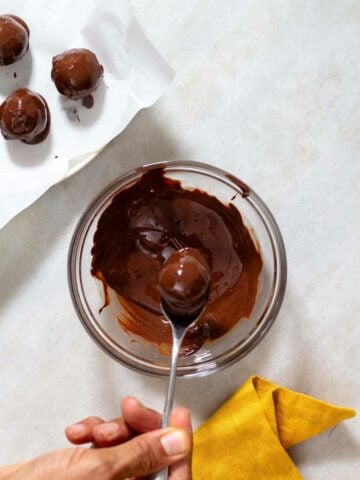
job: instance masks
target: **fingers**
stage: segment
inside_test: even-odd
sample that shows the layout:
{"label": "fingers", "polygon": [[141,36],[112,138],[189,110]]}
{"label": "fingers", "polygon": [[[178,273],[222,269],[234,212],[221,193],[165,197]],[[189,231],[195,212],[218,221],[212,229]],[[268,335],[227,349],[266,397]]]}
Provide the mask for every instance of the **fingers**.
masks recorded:
{"label": "fingers", "polygon": [[171,426],[175,427],[179,427],[183,429],[187,434],[190,440],[190,450],[188,455],[183,459],[175,464],[171,467],[169,476],[170,480],[191,480],[192,476],[191,470],[192,456],[192,427],[190,415],[189,411],[185,408],[180,407],[174,410],[172,415],[171,422]]}
{"label": "fingers", "polygon": [[93,443],[99,447],[105,447],[117,445],[129,440],[139,433],[145,433],[159,428],[161,421],[161,415],[153,410],[147,408],[141,404],[138,400],[133,397],[125,397],[122,402],[122,409],[123,417],[118,418],[108,422],[96,425],[93,429]]}
{"label": "fingers", "polygon": [[133,437],[133,432],[131,430],[125,423],[122,417],[117,418],[107,422],[97,417],[90,417],[66,428],[65,432],[68,439],[71,443],[78,445],[91,442],[98,447],[105,447],[115,445],[128,440]]}
{"label": "fingers", "polygon": [[98,417],[93,416],[84,419],[77,423],[70,426],[65,429],[65,433],[67,437],[70,442],[77,445],[85,443],[92,442],[93,440],[93,428],[97,425],[104,423],[104,420]]}
{"label": "fingers", "polygon": [[143,433],[160,428],[161,419],[161,415],[153,410],[147,408],[141,404],[138,400],[133,397],[125,397],[121,403],[123,416],[107,422],[98,417],[90,417],[66,428],[65,432],[68,439],[73,444],[78,445],[91,442],[98,447],[107,447],[117,445],[130,439],[138,433]]}
{"label": "fingers", "polygon": [[[171,465],[189,457],[191,450],[191,438],[188,432],[183,429],[175,428],[168,428],[168,429],[152,431],[138,436],[127,442],[119,446],[95,451],[100,457],[104,465],[107,465],[111,470],[110,478],[115,479],[121,479],[130,477],[142,477]],[[183,477],[177,477],[186,480],[189,478]]]}
{"label": "fingers", "polygon": [[117,445],[130,439],[134,436],[134,433],[125,422],[123,418],[121,417],[115,419],[108,422],[95,426],[93,430],[93,442],[96,446],[101,447],[107,447]]}
{"label": "fingers", "polygon": [[161,420],[161,415],[154,410],[147,408],[140,403],[136,398],[132,397],[127,397],[122,400],[121,405],[124,420],[132,429],[139,433],[145,433],[160,428]]}

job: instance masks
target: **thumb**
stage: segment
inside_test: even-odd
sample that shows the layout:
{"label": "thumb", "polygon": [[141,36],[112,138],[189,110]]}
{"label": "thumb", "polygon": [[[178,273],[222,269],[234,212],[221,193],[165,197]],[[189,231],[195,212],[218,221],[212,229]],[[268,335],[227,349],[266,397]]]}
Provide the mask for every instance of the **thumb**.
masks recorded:
{"label": "thumb", "polygon": [[108,478],[112,480],[121,480],[130,477],[141,477],[157,471],[163,468],[173,464],[186,457],[191,452],[191,439],[188,433],[179,428],[168,428],[154,431],[140,435],[125,443],[116,447],[102,449],[97,451],[100,456],[109,469],[110,474]]}

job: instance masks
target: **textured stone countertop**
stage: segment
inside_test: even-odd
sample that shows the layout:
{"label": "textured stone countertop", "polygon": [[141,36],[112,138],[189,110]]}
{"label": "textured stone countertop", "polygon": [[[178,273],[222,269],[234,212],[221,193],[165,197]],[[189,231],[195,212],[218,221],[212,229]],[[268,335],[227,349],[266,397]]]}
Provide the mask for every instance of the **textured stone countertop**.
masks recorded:
{"label": "textured stone countertop", "polygon": [[[154,408],[162,409],[166,386],[163,380],[145,377],[117,364],[96,347],[78,322],[68,292],[66,266],[69,241],[80,215],[95,195],[117,176],[140,164],[169,159],[191,159],[210,163],[229,170],[247,182],[268,203],[283,232],[288,258],[288,286],[282,309],[269,334],[257,348],[237,364],[213,376],[178,383],[175,402],[190,407],[196,426],[207,418],[242,382],[255,373],[323,400],[360,409],[360,187],[360,61],[360,3],[356,0],[313,0],[227,1],[203,0],[133,0],[135,14],[150,39],[177,72],[175,82],[154,108],[140,112],[125,131],[88,166],[69,180],[54,187],[0,231],[0,424],[1,432],[0,465],[66,445],[62,427],[91,413],[110,418],[118,413],[119,398],[128,394],[136,395]],[[356,418],[292,449],[290,453],[306,480],[356,480],[360,471],[360,421]]]}

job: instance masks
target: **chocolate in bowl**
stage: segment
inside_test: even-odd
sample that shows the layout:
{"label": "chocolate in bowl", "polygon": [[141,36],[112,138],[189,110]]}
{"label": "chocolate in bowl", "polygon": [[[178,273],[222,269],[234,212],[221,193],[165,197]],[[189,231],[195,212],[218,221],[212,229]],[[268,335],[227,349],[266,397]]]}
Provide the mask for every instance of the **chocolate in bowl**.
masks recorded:
{"label": "chocolate in bowl", "polygon": [[[106,297],[111,306],[100,311],[104,303],[104,294],[103,285],[90,274],[91,268],[94,274],[102,269],[92,266],[92,257],[93,239],[101,217],[118,194],[127,190],[139,180],[143,174],[164,169],[165,178],[170,181],[174,181],[187,191],[197,191],[208,192],[223,205],[231,205],[230,209],[238,212],[247,228],[251,238],[261,252],[263,267],[259,276],[258,289],[256,300],[248,319],[238,321],[227,331],[207,341],[193,354],[181,358],[177,374],[186,377],[205,375],[229,365],[245,355],[261,340],[270,327],[278,312],[284,294],[286,281],[286,260],[284,247],[279,230],[269,210],[256,194],[233,176],[223,171],[207,165],[193,162],[173,162],[150,165],[136,170],[120,178],[99,195],[86,211],[79,223],[74,234],[69,255],[69,282],[74,305],[81,321],[94,340],[110,355],[118,361],[132,368],[152,375],[163,376],[167,375],[168,365],[168,357],[159,345],[143,339],[145,330],[149,327],[149,322],[140,314],[135,323],[142,322],[142,336],[132,333],[134,316],[128,315],[133,305],[137,309],[142,302],[140,296],[136,305],[132,296],[120,301],[115,288],[106,288]],[[130,322],[125,329],[120,327],[117,319],[126,314]],[[155,307],[148,315],[159,316]],[[160,333],[165,333],[167,325],[164,321]],[[193,338],[197,338],[200,332],[193,332]],[[240,301],[235,295],[234,301]],[[164,346],[168,342],[161,342]]]}
{"label": "chocolate in bowl", "polygon": [[158,276],[163,265],[176,250],[187,247],[199,252],[208,263],[211,273],[211,288],[207,306],[194,328],[199,328],[197,337],[191,329],[184,339],[181,351],[183,355],[194,352],[200,348],[206,340],[214,340],[228,333],[239,320],[249,317],[255,304],[262,265],[261,255],[239,211],[231,202],[225,204],[203,190],[183,188],[180,181],[165,177],[163,167],[145,172],[137,182],[115,195],[111,203],[101,215],[94,237],[92,268],[92,274],[103,283],[104,290],[111,288],[125,311],[118,316],[119,324],[128,331],[156,344],[162,353],[169,352],[172,338],[171,329],[161,312]]}

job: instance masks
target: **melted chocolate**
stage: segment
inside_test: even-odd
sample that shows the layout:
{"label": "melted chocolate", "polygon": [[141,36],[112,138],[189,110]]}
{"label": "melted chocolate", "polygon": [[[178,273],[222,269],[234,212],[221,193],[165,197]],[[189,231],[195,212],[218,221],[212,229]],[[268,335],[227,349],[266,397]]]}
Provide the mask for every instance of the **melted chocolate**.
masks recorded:
{"label": "melted chocolate", "polygon": [[145,173],[135,184],[116,195],[99,220],[92,250],[92,274],[102,282],[106,293],[109,287],[116,293],[124,311],[118,321],[124,329],[158,345],[163,354],[170,352],[171,338],[171,329],[161,313],[158,278],[160,271],[175,251],[187,247],[196,250],[205,260],[211,273],[211,283],[208,302],[196,326],[191,328],[184,340],[182,354],[189,354],[201,347],[205,340],[213,340],[227,333],[240,319],[249,317],[256,300],[259,276],[262,269],[261,256],[239,212],[233,204],[224,205],[217,198],[199,190],[188,190],[182,187],[180,182],[165,177],[163,169],[159,168]]}
{"label": "melted chocolate", "polygon": [[29,47],[29,29],[26,23],[20,18],[14,15],[0,15],[0,65],[8,65],[13,63],[20,59],[27,51]]}
{"label": "melted chocolate", "polygon": [[40,95],[28,89],[23,88],[17,90],[4,100],[0,107],[0,127],[3,137],[7,140],[19,140],[27,144],[36,144],[45,140],[48,135],[50,128],[50,112],[47,104],[44,98]]}
{"label": "melted chocolate", "polygon": [[[58,91],[62,94],[72,99],[82,99],[88,97],[97,89],[100,79],[103,74],[103,67],[99,63],[95,54],[89,50],[85,49],[72,49],[56,56],[52,61],[52,66],[51,77],[55,84]],[[87,108],[91,108],[90,104],[92,99],[86,99],[84,104]]]}
{"label": "melted chocolate", "polygon": [[82,99],[82,103],[85,108],[90,109],[93,107],[94,103],[94,99],[92,95],[88,95],[90,96],[85,97]]}

